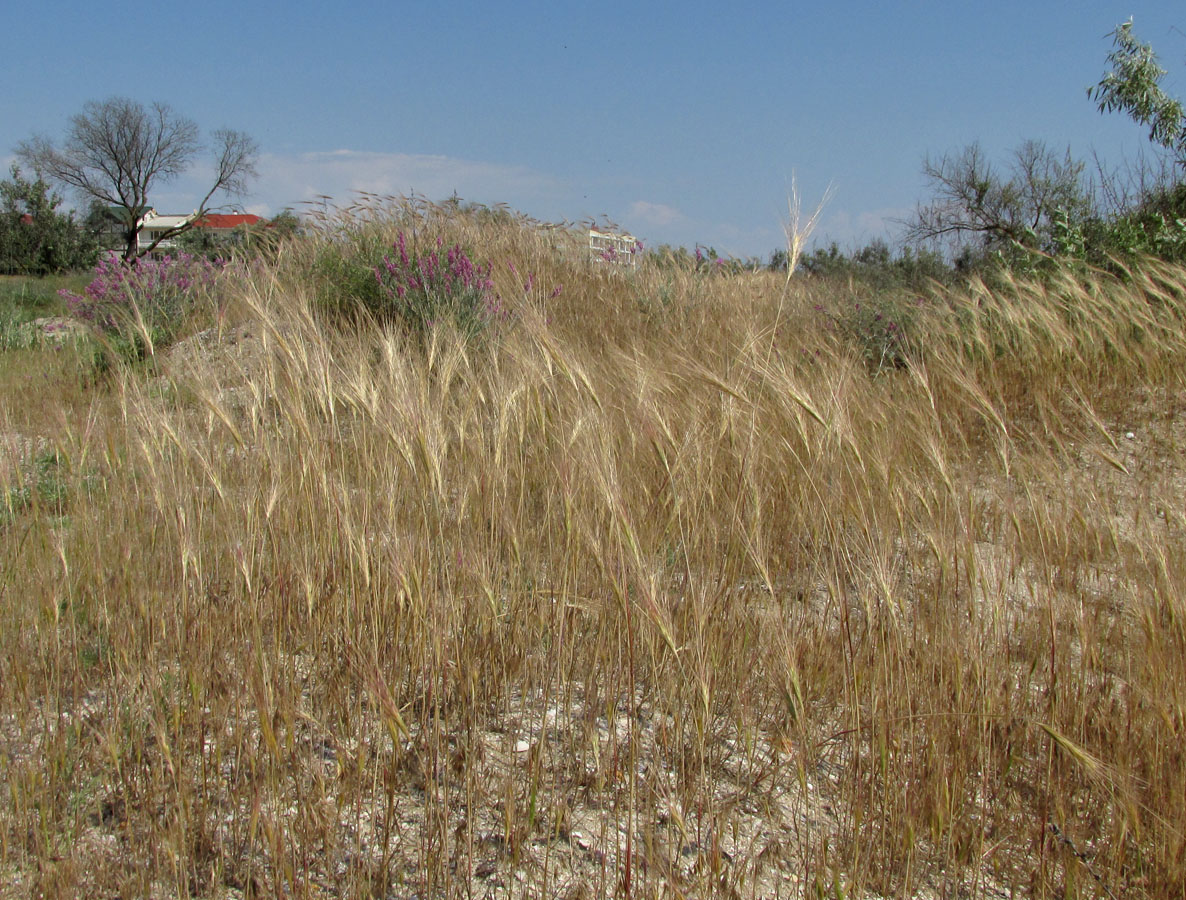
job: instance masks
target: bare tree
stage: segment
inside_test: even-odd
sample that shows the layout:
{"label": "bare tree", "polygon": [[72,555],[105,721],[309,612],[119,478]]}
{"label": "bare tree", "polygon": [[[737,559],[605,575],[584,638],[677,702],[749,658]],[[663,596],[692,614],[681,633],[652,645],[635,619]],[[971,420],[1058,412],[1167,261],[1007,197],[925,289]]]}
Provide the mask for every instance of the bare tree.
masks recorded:
{"label": "bare tree", "polygon": [[150,107],[123,97],[85,103],[82,112],[72,117],[61,147],[42,135],[18,145],[17,156],[36,172],[106,206],[119,208],[125,242],[124,259],[130,259],[149,252],[162,242],[184,232],[210,210],[209,203],[216,194],[243,195],[249,179],[255,176],[258,148],[254,140],[242,132],[224,129],[213,132],[215,181],[200,202],[194,219],[162,233],[149,247],[139,248],[139,237],[152,188],[173,179],[190,168],[203,147],[196,123],[175,113],[167,104],[153,103]]}
{"label": "bare tree", "polygon": [[972,144],[958,154],[924,161],[923,173],[934,189],[931,201],[920,206],[908,226],[908,239],[921,242],[947,242],[957,246],[971,240],[985,250],[1049,250],[1057,220],[1075,220],[1091,214],[1094,204],[1083,180],[1084,165],[1073,159],[1069,153],[1057,154],[1038,141],[1028,141],[1014,152],[1008,175],[1001,175],[986,158],[979,144]]}

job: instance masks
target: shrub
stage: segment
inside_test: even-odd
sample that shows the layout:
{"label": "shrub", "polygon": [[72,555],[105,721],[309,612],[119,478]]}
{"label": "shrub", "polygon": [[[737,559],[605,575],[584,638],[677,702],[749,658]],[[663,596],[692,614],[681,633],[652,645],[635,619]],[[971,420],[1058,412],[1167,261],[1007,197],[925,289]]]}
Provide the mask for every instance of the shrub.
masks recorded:
{"label": "shrub", "polygon": [[836,333],[859,352],[870,371],[875,374],[891,369],[902,368],[908,364],[916,339],[918,311],[927,303],[922,297],[898,292],[885,291],[861,294],[836,309],[826,309],[821,303],[815,306],[816,311],[826,317],[826,328]]}
{"label": "shrub", "polygon": [[401,230],[389,254],[374,269],[374,276],[380,288],[380,307],[371,311],[382,321],[397,320],[414,333],[422,333],[439,324],[450,322],[464,335],[473,335],[506,315],[491,278],[492,265],[476,263],[458,243],[447,247],[439,237],[436,247],[429,253],[410,252],[405,235]]}
{"label": "shrub", "polygon": [[[818,247],[811,253],[802,255],[799,265],[803,272],[816,278],[830,279],[841,282],[858,282],[877,291],[903,288],[916,291],[926,289],[931,282],[948,283],[953,280],[953,269],[938,252],[922,247],[903,246],[896,254],[884,240],[875,239],[863,247],[849,253],[843,252],[835,241],[826,247]],[[786,271],[786,253],[779,250],[771,259],[770,268]]]}
{"label": "shrub", "polygon": [[82,269],[93,264],[98,252],[96,239],[74,219],[73,213],[58,213],[62,198],[50,190],[46,182],[39,176],[30,181],[22,177],[20,169],[14,165],[7,180],[0,181],[0,273],[43,275]]}
{"label": "shrub", "polygon": [[1186,183],[1179,183],[1172,186],[1152,190],[1135,206],[1110,222],[1104,223],[1093,247],[1089,245],[1089,260],[1097,264],[1106,264],[1109,257],[1129,257],[1137,255],[1149,255],[1175,262],[1186,262]]}
{"label": "shrub", "polygon": [[102,259],[95,268],[95,277],[80,294],[65,290],[60,292],[71,314],[114,340],[120,352],[142,357],[156,348],[171,342],[198,299],[213,286],[222,264],[182,253],[175,257],[147,258],[126,262],[113,257]]}

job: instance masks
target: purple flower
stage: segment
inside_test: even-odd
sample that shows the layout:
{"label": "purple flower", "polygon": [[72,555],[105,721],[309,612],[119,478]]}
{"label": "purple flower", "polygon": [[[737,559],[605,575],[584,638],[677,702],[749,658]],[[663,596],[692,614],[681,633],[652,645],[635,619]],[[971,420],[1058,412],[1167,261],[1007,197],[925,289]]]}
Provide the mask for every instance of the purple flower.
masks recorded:
{"label": "purple flower", "polygon": [[154,326],[167,331],[177,325],[190,306],[197,290],[211,286],[223,264],[195,258],[187,253],[158,259],[141,259],[129,262],[113,259],[102,259],[95,268],[95,277],[80,295],[65,291],[61,292],[72,315],[108,331],[118,330],[123,320],[134,308]]}

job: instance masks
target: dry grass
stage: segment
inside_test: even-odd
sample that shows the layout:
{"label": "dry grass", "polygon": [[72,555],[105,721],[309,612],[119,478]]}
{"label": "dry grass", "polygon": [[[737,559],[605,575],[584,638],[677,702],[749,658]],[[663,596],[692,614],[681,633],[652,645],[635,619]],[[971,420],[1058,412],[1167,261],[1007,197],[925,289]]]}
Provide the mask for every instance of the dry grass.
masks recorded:
{"label": "dry grass", "polygon": [[[931,297],[917,312],[914,362],[875,374],[854,339],[826,328],[821,314],[851,301],[841,290],[758,273],[727,277],[645,264],[632,274],[589,263],[560,236],[521,225],[419,211],[418,228],[460,239],[489,259],[535,273],[538,287],[525,297],[504,265],[499,287],[518,315],[494,336],[464,345],[444,334],[423,348],[380,326],[340,329],[314,313],[319,255],[358,241],[389,243],[402,212],[347,216],[234,285],[227,330],[174,351],[161,376],[133,370],[63,406],[52,434],[56,503],[35,490],[0,530],[0,895],[264,897],[601,896],[1180,896],[1186,876],[1186,642],[1183,447],[1186,272],[1150,265],[1125,282],[1071,276]],[[9,418],[27,423],[36,398],[8,393]],[[9,472],[9,491],[36,486],[34,465]]]}

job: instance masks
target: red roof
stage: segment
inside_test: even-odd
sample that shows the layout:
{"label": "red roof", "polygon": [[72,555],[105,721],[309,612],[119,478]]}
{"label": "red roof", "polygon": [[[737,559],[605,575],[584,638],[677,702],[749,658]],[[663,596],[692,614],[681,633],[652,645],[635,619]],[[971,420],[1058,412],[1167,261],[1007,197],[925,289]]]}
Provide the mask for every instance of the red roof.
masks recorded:
{"label": "red roof", "polygon": [[208,214],[194,222],[195,227],[199,227],[225,229],[252,225],[264,221],[262,217],[252,214]]}

